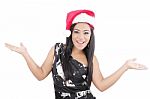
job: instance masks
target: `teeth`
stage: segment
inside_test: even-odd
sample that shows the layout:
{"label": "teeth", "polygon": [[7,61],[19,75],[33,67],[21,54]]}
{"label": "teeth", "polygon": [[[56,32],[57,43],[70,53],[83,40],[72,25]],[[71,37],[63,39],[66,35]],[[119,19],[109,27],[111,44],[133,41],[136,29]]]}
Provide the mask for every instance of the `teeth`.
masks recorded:
{"label": "teeth", "polygon": [[83,44],[85,42],[80,42],[76,41],[80,44]]}

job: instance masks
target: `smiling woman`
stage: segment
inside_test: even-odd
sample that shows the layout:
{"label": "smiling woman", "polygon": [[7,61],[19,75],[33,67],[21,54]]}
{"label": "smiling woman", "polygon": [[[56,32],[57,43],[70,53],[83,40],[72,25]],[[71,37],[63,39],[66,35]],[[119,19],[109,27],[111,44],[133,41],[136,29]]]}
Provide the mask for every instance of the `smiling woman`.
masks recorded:
{"label": "smiling woman", "polygon": [[82,50],[87,46],[90,40],[91,32],[90,26],[88,24],[84,23],[78,23],[74,28],[72,35],[72,41],[75,47],[76,48]]}
{"label": "smiling woman", "polygon": [[89,10],[76,10],[72,11],[67,14],[66,23],[66,30],[70,31],[72,33],[66,39],[66,44],[60,43],[56,43],[50,50],[45,60],[42,65],[43,66],[38,66],[29,54],[26,47],[21,43],[19,47],[6,43],[4,44],[7,48],[20,54],[24,57],[30,70],[33,74],[38,80],[42,80],[46,78],[51,72],[52,71],[55,93],[55,99],[97,99],[93,95],[90,88],[92,83],[94,84],[96,88],[100,91],[104,91],[109,88],[116,83],[123,74],[129,69],[141,70],[148,69],[143,65],[135,62],[135,59],[130,59],[125,62],[118,70],[111,75],[105,78],[103,76],[99,68],[99,63],[97,59],[96,55],[94,55],[95,45],[94,28],[94,24],[95,14],[93,11]]}

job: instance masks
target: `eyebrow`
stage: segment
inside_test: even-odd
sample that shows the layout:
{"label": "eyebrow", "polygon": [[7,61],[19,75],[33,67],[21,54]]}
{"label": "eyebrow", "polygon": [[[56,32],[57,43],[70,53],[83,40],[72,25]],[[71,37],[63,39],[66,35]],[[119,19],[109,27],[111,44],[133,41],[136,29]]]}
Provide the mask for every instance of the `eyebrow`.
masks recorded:
{"label": "eyebrow", "polygon": [[89,32],[91,30],[84,30],[85,32]]}
{"label": "eyebrow", "polygon": [[78,29],[74,29],[74,31],[81,31]]}
{"label": "eyebrow", "polygon": [[[78,29],[74,29],[74,31],[81,31]],[[84,32],[88,31],[87,32],[91,30],[83,30]]]}

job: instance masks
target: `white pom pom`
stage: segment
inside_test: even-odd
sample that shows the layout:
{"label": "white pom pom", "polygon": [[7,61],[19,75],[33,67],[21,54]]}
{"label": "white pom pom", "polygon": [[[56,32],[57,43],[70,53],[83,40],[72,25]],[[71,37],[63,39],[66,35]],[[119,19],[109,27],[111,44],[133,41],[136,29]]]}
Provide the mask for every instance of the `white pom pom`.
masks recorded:
{"label": "white pom pom", "polygon": [[65,37],[69,37],[71,35],[71,31],[69,30],[65,30],[63,34]]}

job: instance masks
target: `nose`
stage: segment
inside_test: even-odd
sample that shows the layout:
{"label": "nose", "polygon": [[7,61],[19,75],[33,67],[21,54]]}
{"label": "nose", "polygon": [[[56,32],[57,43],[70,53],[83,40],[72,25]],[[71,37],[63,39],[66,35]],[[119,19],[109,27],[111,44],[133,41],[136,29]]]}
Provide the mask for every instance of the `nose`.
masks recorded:
{"label": "nose", "polygon": [[80,33],[78,36],[79,40],[84,40],[85,38],[83,33]]}

